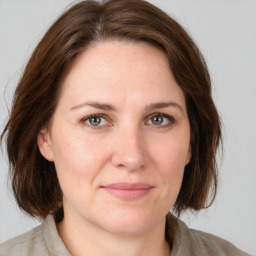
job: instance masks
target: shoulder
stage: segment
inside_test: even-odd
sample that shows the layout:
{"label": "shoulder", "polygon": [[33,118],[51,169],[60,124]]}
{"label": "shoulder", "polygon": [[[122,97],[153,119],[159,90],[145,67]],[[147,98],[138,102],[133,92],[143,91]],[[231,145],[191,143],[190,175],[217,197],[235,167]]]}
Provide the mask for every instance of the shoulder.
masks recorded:
{"label": "shoulder", "polygon": [[44,242],[43,225],[41,225],[19,236],[13,238],[7,241],[2,244],[0,244],[0,256],[29,255],[34,255],[33,252],[37,252],[37,256],[44,255],[48,255],[47,253],[47,249]]}
{"label": "shoulder", "polygon": [[191,255],[202,256],[207,255],[212,256],[210,255],[227,256],[231,255],[234,256],[250,256],[250,255],[242,251],[235,246],[231,243],[221,238],[211,234],[204,232],[188,228],[186,224],[177,218],[170,214],[167,214],[167,232],[174,227],[174,231],[172,231],[173,243],[173,248],[172,255],[175,256],[188,255],[193,256]]}
{"label": "shoulder", "polygon": [[228,255],[237,256],[248,256],[250,255],[246,253],[237,248],[236,246],[229,242],[221,238],[211,234],[197,230],[189,229],[189,237],[190,235],[192,241],[194,241],[198,245],[200,249],[207,251],[208,254],[209,252],[209,255],[216,255],[217,252],[218,254],[219,255],[224,256]]}
{"label": "shoulder", "polygon": [[47,255],[56,256],[71,256],[71,255],[65,246],[58,233],[55,221],[52,215],[48,215],[42,224],[26,233],[9,240],[4,243],[0,245],[0,256],[18,256],[16,255],[23,256],[49,256]]}

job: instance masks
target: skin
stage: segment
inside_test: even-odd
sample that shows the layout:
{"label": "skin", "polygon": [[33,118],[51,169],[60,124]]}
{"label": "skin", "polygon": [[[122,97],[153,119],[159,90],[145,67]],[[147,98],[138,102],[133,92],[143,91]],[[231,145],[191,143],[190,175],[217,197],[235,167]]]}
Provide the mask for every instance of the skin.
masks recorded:
{"label": "skin", "polygon": [[[59,234],[72,255],[83,255],[84,250],[90,255],[127,255],[131,256],[144,255],[170,255],[170,249],[165,239],[165,221],[166,215],[175,202],[180,189],[186,164],[190,161],[190,130],[184,95],[174,78],[169,67],[167,56],[162,50],[145,43],[137,43],[113,41],[102,42],[90,47],[77,57],[63,83],[58,103],[49,127],[42,129],[38,135],[38,145],[41,152],[44,157],[55,164],[59,181],[63,192],[64,219],[58,226]],[[136,199],[119,198],[109,193],[101,187],[108,184],[121,182],[130,183],[147,183],[153,188],[145,195]],[[102,116],[88,117],[93,114]],[[155,103],[169,103],[160,105]]]}

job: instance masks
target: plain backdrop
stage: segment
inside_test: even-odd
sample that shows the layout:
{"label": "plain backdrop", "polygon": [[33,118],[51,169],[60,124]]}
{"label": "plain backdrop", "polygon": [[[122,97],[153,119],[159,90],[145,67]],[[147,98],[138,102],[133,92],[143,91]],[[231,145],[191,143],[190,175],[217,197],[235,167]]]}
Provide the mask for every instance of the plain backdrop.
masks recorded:
{"label": "plain backdrop", "polygon": [[[196,215],[190,214],[183,215],[182,218],[190,227],[212,233],[222,237],[230,241],[240,248],[252,254],[256,255],[256,136],[256,14],[256,0],[250,0],[186,0],[151,0],[151,2],[166,11],[182,24],[194,39],[202,51],[207,61],[212,78],[214,99],[223,121],[224,147],[224,154],[220,171],[220,186],[215,203],[207,210],[203,211]],[[46,30],[67,5],[72,4],[71,0],[0,0],[0,129],[2,130],[8,115],[7,108],[11,106],[12,94],[24,67],[32,51]],[[0,159],[0,242],[22,233],[35,226],[39,223],[28,218],[18,210],[7,183],[8,162],[5,154],[1,154]]]}

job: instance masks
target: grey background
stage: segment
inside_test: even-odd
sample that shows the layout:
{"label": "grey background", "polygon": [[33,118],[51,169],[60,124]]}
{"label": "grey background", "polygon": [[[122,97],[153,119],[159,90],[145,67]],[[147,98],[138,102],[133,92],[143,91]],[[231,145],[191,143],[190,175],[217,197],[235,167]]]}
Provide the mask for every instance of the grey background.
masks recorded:
{"label": "grey background", "polygon": [[[215,203],[207,210],[196,215],[190,214],[183,215],[182,219],[191,227],[215,234],[232,242],[242,249],[256,256],[256,169],[255,165],[256,151],[256,30],[256,0],[250,0],[161,0],[151,0],[152,3],[160,7],[176,18],[189,32],[201,49],[207,60],[214,86],[214,98],[223,120],[224,144],[224,156],[220,170],[220,186]],[[8,115],[7,107],[11,106],[12,94],[23,69],[34,47],[52,22],[72,0],[0,0],[0,129],[2,129]],[[22,233],[39,223],[26,217],[18,210],[7,184],[7,174],[8,166],[6,155],[2,154],[0,158],[0,242]]]}

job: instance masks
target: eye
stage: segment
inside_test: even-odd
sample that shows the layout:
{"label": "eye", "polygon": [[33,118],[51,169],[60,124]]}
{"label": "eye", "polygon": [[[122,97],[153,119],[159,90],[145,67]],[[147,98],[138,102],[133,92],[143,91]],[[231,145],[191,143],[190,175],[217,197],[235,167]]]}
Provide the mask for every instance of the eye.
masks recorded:
{"label": "eye", "polygon": [[108,122],[107,121],[103,114],[94,114],[96,115],[91,115],[87,117],[82,120],[84,124],[85,123],[88,126],[98,127],[102,126],[107,125]]}
{"label": "eye", "polygon": [[151,115],[148,121],[148,124],[158,126],[162,126],[160,127],[171,125],[173,122],[174,124],[174,118],[168,115],[161,113],[156,113],[158,114]]}

